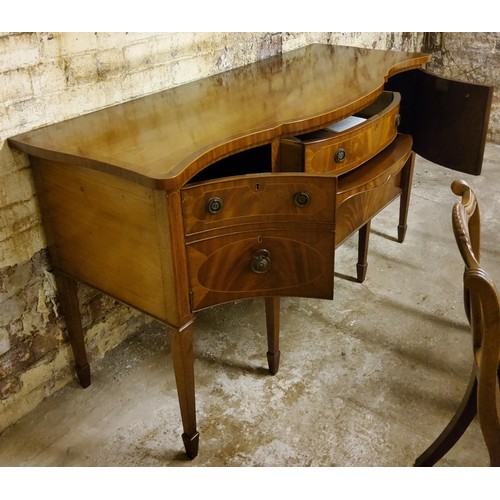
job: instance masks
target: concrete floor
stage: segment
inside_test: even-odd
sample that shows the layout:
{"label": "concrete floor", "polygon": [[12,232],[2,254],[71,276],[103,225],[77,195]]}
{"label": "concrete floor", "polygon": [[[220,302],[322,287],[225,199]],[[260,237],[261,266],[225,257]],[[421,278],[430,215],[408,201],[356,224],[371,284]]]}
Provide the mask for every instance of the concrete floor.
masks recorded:
{"label": "concrete floor", "polygon": [[[198,420],[201,437],[199,456],[192,462],[185,458],[180,436],[182,432],[167,337],[161,326],[134,336],[93,367],[93,385],[84,391],[74,382],[43,403],[0,436],[0,466],[409,466],[443,429],[456,409],[467,383],[471,358],[469,335],[463,310],[461,285],[462,265],[453,237],[450,220],[454,196],[449,189],[452,179],[464,178],[475,188],[481,203],[483,226],[482,264],[500,284],[500,233],[498,183],[500,172],[500,146],[487,145],[482,177],[465,176],[417,159],[407,237],[403,245],[395,242],[398,211],[397,202],[373,219],[367,278],[363,284],[354,283],[356,246],[354,237],[338,250],[334,301],[283,299],[280,372],[273,378],[266,371],[266,344],[263,300],[244,301],[214,308],[199,314],[195,342]],[[486,466],[489,461],[476,420],[452,451],[438,464],[444,466]]]}

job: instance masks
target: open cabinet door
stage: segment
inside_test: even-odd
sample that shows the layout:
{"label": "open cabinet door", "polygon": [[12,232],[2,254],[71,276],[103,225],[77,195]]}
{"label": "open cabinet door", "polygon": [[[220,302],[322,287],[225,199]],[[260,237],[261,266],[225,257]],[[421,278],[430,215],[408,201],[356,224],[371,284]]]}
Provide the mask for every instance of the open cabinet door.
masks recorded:
{"label": "open cabinet door", "polygon": [[480,176],[481,170],[493,90],[490,86],[469,83],[443,78],[424,70],[419,69],[397,74],[390,78],[386,84],[385,89],[400,92],[402,96],[401,105],[401,122],[398,131],[413,135],[414,144],[413,151],[430,161],[454,170]]}

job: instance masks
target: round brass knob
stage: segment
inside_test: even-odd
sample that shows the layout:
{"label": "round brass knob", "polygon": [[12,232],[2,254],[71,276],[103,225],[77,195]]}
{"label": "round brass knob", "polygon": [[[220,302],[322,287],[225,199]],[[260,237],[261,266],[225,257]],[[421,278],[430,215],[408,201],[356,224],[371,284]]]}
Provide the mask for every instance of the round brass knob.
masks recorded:
{"label": "round brass knob", "polygon": [[310,204],[311,200],[311,196],[310,196],[309,192],[303,191],[304,192],[299,192],[295,193],[294,198],[295,204],[299,207],[305,207]]}
{"label": "round brass knob", "polygon": [[216,214],[220,212],[220,211],[223,207],[223,201],[221,198],[217,197],[212,197],[207,201],[206,206],[206,208],[208,212],[212,214]]}
{"label": "round brass knob", "polygon": [[251,262],[250,267],[252,271],[258,274],[264,274],[268,272],[271,267],[271,263],[269,251],[265,249],[262,249],[257,251],[253,254]]}
{"label": "round brass knob", "polygon": [[339,148],[336,152],[334,158],[337,163],[343,162],[346,156],[346,150],[342,148]]}

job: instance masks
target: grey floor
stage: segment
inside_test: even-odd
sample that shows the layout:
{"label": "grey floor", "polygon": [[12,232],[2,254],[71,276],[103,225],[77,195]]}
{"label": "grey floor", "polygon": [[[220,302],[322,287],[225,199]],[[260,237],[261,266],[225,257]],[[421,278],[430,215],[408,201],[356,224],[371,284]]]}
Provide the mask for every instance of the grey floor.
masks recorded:
{"label": "grey floor", "polygon": [[[403,245],[395,242],[398,211],[397,202],[373,219],[367,278],[362,285],[353,281],[357,247],[354,237],[338,250],[334,301],[287,299],[282,300],[281,367],[276,377],[266,372],[266,346],[263,300],[253,300],[225,305],[201,313],[197,319],[195,345],[198,419],[201,438],[199,456],[193,461],[185,460],[181,439],[181,427],[167,335],[159,325],[134,336],[93,367],[93,385],[83,391],[75,381],[44,402],[0,436],[0,466],[409,466],[447,424],[460,400],[467,383],[471,359],[469,337],[461,299],[462,264],[453,239],[450,217],[455,198],[448,187],[454,178],[464,178],[475,188],[481,203],[483,226],[482,264],[500,284],[499,211],[500,146],[487,145],[482,177],[474,177],[452,172],[419,158],[416,165],[407,237]],[[456,446],[438,465],[443,466],[486,466],[489,461],[476,420]]]}

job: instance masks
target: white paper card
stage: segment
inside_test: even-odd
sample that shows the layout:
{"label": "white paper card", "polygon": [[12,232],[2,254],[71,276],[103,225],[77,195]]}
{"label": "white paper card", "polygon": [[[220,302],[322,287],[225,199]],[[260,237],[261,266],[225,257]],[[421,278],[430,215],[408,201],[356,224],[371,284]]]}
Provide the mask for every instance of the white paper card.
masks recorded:
{"label": "white paper card", "polygon": [[359,124],[367,120],[363,118],[355,116],[350,116],[340,121],[323,128],[327,130],[334,132],[342,132]]}

